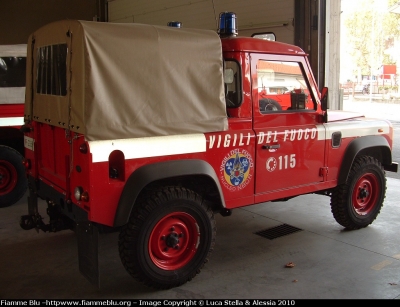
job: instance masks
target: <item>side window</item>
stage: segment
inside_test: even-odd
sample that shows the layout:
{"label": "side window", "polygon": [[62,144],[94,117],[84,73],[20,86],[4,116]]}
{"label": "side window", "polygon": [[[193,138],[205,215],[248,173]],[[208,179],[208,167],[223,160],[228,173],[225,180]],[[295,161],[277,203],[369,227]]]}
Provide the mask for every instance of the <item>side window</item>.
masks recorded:
{"label": "side window", "polygon": [[0,87],[24,87],[25,85],[26,61],[26,57],[0,57]]}
{"label": "side window", "polygon": [[242,100],[241,77],[239,65],[236,61],[232,60],[225,60],[224,67],[224,74],[225,96],[226,104],[227,108],[233,108],[241,106]]}
{"label": "side window", "polygon": [[259,106],[261,114],[266,114],[272,112],[288,112],[308,110],[314,110],[314,104],[306,83],[300,64],[296,62],[291,62],[273,61],[259,60],[257,64],[257,76],[258,86]]}
{"label": "side window", "polygon": [[67,92],[67,80],[66,75],[67,71],[66,67],[67,55],[67,44],[59,44],[57,45],[53,45],[41,47],[38,49],[37,70],[37,87],[36,92],[40,94],[66,96]]}

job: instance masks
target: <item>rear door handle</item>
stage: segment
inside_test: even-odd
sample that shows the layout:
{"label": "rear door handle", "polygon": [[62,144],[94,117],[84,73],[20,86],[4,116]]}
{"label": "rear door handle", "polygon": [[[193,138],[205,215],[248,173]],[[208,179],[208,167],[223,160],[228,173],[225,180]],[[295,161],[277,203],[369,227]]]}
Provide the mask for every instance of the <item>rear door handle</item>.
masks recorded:
{"label": "rear door handle", "polygon": [[276,149],[280,148],[280,144],[275,144],[273,145],[264,145],[263,144],[262,149]]}

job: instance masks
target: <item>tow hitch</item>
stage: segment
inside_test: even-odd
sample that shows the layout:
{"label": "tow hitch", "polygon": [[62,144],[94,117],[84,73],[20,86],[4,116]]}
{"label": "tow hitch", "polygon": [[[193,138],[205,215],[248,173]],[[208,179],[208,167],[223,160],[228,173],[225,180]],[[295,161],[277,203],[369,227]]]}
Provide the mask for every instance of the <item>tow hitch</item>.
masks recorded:
{"label": "tow hitch", "polygon": [[48,204],[47,213],[50,218],[48,225],[43,222],[43,217],[37,212],[33,214],[22,215],[20,219],[20,225],[22,229],[27,230],[33,229],[35,228],[38,233],[40,229],[45,232],[55,232],[67,229],[72,229],[71,221],[58,212],[58,211],[49,201]]}
{"label": "tow hitch", "polygon": [[43,219],[40,214],[36,213],[38,214],[32,215],[25,215],[21,216],[20,220],[20,224],[21,228],[25,230],[29,230],[35,228],[39,233],[39,230],[45,231],[43,232],[49,231],[49,225],[44,224]]}

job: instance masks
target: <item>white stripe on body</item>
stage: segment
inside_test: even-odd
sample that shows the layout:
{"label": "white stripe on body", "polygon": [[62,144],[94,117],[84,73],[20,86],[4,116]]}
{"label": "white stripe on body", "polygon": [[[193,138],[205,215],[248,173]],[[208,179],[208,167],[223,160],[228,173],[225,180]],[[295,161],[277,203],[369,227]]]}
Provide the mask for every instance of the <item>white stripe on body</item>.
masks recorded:
{"label": "white stripe on body", "polygon": [[108,161],[110,153],[115,150],[119,150],[123,152],[126,159],[130,159],[152,157],[202,152],[206,152],[206,139],[204,134],[190,134],[186,135],[162,136],[128,139],[92,141],[88,142],[92,156],[92,163]]}

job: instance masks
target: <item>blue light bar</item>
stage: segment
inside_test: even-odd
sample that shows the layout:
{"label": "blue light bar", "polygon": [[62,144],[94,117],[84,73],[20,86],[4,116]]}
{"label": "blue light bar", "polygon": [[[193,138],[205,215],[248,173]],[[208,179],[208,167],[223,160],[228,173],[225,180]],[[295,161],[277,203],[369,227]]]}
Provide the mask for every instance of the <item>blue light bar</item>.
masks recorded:
{"label": "blue light bar", "polygon": [[236,14],[232,12],[221,12],[219,16],[219,25],[218,34],[222,37],[235,36],[238,34],[236,22]]}
{"label": "blue light bar", "polygon": [[182,24],[181,22],[177,21],[170,21],[172,22],[168,22],[167,25],[171,27],[181,28]]}

